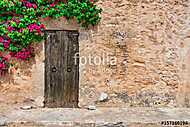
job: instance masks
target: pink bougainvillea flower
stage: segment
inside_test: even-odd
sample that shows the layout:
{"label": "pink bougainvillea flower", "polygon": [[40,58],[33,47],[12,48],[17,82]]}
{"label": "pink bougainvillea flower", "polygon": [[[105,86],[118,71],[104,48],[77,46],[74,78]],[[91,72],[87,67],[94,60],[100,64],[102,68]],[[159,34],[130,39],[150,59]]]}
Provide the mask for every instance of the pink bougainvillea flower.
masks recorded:
{"label": "pink bougainvillea flower", "polygon": [[37,5],[35,4],[33,4],[33,8],[36,9],[37,7]]}
{"label": "pink bougainvillea flower", "polygon": [[5,63],[3,62],[1,63],[0,64],[0,70],[7,68],[6,67]]}
{"label": "pink bougainvillea flower", "polygon": [[9,48],[11,40],[9,38],[8,40],[4,40],[3,44],[4,44],[5,49]]}
{"label": "pink bougainvillea flower", "polygon": [[31,57],[30,52],[28,51],[21,51],[17,53],[16,53],[15,57],[18,59],[25,60]]}
{"label": "pink bougainvillea flower", "polygon": [[25,4],[23,5],[26,6],[28,8],[32,8],[36,9],[37,7],[37,5],[32,3],[25,0],[21,1]]}
{"label": "pink bougainvillea flower", "polygon": [[3,57],[7,60],[10,60],[11,59],[11,55],[9,54]]}
{"label": "pink bougainvillea flower", "polygon": [[41,34],[43,29],[45,29],[45,25],[44,24],[38,25],[35,23],[34,24],[30,24],[28,27],[29,31],[32,32],[35,30],[37,31],[37,33]]}
{"label": "pink bougainvillea flower", "polygon": [[10,55],[13,57],[18,58],[16,59],[27,60],[29,57],[30,59],[33,55],[33,48],[31,47],[27,48],[25,48],[22,50],[16,53],[11,53]]}
{"label": "pink bougainvillea flower", "polygon": [[8,62],[7,58],[1,56],[0,59],[1,57],[0,62],[0,71],[2,71],[8,67],[7,62]]}
{"label": "pink bougainvillea flower", "polygon": [[13,32],[11,31],[16,30],[11,26],[9,26],[8,29],[9,32]]}
{"label": "pink bougainvillea flower", "polygon": [[23,32],[23,28],[22,28],[17,31],[21,33]]}
{"label": "pink bougainvillea flower", "polygon": [[9,44],[8,43],[4,43],[4,46],[6,49],[9,48]]}
{"label": "pink bougainvillea flower", "polygon": [[33,4],[27,1],[23,1],[25,6],[28,8],[32,8],[33,6]]}
{"label": "pink bougainvillea flower", "polygon": [[4,40],[4,38],[2,37],[0,37],[0,42],[3,42]]}
{"label": "pink bougainvillea flower", "polygon": [[5,49],[9,48],[11,41],[12,40],[7,38],[9,37],[0,37],[0,43],[2,43],[3,44]]}
{"label": "pink bougainvillea flower", "polygon": [[53,4],[50,4],[50,7],[55,7],[55,3],[51,3]]}
{"label": "pink bougainvillea flower", "polygon": [[28,27],[28,29],[31,31],[29,32],[33,32],[36,28],[37,29],[38,26],[35,22],[34,24],[30,24]]}
{"label": "pink bougainvillea flower", "polygon": [[20,23],[20,19],[16,19],[15,21],[18,25]]}
{"label": "pink bougainvillea flower", "polygon": [[42,24],[39,26],[43,29],[47,29],[46,28],[44,24]]}
{"label": "pink bougainvillea flower", "polygon": [[29,2],[27,2],[26,5],[28,8],[32,8],[34,6]]}

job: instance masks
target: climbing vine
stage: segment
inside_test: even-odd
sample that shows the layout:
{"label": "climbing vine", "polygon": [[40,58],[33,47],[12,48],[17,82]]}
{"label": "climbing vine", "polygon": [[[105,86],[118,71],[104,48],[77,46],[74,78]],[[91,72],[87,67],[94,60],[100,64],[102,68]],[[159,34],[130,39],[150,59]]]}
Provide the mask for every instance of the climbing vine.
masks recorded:
{"label": "climbing vine", "polygon": [[55,18],[64,17],[69,20],[70,19],[76,19],[79,24],[83,27],[87,27],[91,25],[93,26],[99,23],[100,19],[101,19],[100,14],[102,10],[95,5],[96,0],[1,0],[0,3],[0,72],[7,71],[9,67],[14,65],[13,60],[22,60],[26,61],[35,56],[34,51],[33,43],[40,42],[45,38],[43,32],[46,28],[45,24],[41,23],[40,20],[42,18],[46,19],[47,18]]}

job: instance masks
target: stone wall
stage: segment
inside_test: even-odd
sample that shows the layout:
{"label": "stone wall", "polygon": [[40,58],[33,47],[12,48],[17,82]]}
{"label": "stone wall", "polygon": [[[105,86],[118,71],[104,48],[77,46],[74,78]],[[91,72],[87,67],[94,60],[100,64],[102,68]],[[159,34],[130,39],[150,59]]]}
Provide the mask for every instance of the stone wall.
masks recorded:
{"label": "stone wall", "polygon": [[[81,60],[89,59],[101,58],[101,64],[96,64],[91,61],[84,64],[84,61],[80,64],[80,106],[85,107],[83,106],[93,105],[111,107],[115,106],[119,107],[128,106],[150,106],[163,107],[167,106],[172,107],[190,107],[190,77],[189,79],[190,73],[190,42],[190,0],[107,0],[109,1],[101,0],[97,3],[98,6],[103,8],[102,19],[101,23],[97,26],[88,30],[80,29],[76,27],[80,32],[80,52]],[[30,70],[30,76],[23,71],[20,73],[16,72],[14,79],[20,79],[15,81],[18,84],[30,84],[37,93],[35,97],[43,96],[43,77],[44,73],[43,69],[44,63],[43,51],[36,58],[36,62]],[[100,102],[100,98],[103,94],[106,99],[102,102]],[[116,64],[112,64],[114,58],[117,58]],[[24,78],[17,78],[19,77],[26,77]]]}
{"label": "stone wall", "polygon": [[[189,68],[190,54],[189,46],[190,36],[190,18],[189,20],[190,12],[190,1],[186,0],[111,0],[107,1],[99,0],[98,5],[103,8],[102,21],[100,25],[94,30],[90,30],[85,32],[81,32],[81,38],[80,42],[81,46],[81,56],[85,56],[89,55],[95,56],[103,54],[107,54],[117,58],[117,64],[114,66],[108,65],[86,65],[81,67],[81,96],[82,102],[94,103],[106,106],[167,106],[175,107],[182,106],[190,106],[189,97],[190,99],[189,90],[190,90],[189,83],[189,76],[190,72]],[[102,91],[108,94],[109,98],[108,102],[100,103],[97,101]]]}

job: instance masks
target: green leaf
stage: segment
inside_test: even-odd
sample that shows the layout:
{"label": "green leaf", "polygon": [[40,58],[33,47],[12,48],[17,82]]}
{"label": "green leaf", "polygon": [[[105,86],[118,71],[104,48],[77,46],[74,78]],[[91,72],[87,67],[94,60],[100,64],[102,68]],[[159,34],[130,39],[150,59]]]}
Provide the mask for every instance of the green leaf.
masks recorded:
{"label": "green leaf", "polygon": [[4,51],[4,46],[1,42],[0,45],[0,51]]}
{"label": "green leaf", "polygon": [[16,22],[13,22],[12,20],[11,25],[12,27],[16,27],[17,26]]}

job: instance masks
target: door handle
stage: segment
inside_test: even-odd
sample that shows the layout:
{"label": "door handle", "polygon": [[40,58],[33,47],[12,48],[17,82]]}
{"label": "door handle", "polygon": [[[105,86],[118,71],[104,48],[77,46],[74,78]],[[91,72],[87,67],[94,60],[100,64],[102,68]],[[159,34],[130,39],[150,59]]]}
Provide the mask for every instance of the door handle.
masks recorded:
{"label": "door handle", "polygon": [[51,69],[52,72],[57,72],[57,69],[54,65]]}
{"label": "door handle", "polygon": [[71,66],[70,68],[69,66],[67,69],[67,72],[71,72],[72,70]]}

